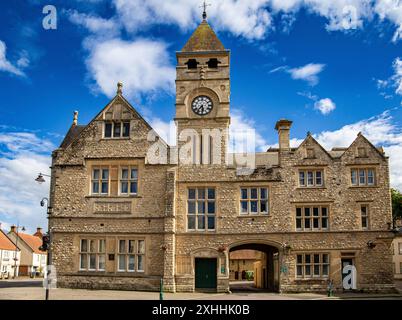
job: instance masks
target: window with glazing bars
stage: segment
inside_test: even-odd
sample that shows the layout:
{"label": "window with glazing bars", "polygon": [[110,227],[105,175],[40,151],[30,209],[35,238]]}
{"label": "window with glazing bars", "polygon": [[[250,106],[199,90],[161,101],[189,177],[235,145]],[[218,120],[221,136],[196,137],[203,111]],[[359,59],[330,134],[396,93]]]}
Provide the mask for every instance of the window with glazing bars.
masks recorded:
{"label": "window with glazing bars", "polygon": [[264,187],[250,187],[246,188],[240,188],[240,215],[257,214],[268,214],[269,210],[268,201],[268,188]]}
{"label": "window with glazing bars", "polygon": [[324,184],[324,175],[323,170],[299,170],[299,186],[302,187],[322,187]]}
{"label": "window with glazing bars", "polygon": [[80,270],[93,271],[105,271],[105,263],[106,259],[105,252],[106,239],[80,239]]}
{"label": "window with glazing bars", "polygon": [[130,123],[128,122],[105,122],[104,129],[104,138],[114,138],[129,137],[130,131]]}
{"label": "window with glazing bars", "polygon": [[138,190],[138,170],[137,168],[129,167],[122,167],[120,171],[120,194],[126,195],[131,194],[137,194]]}
{"label": "window with glazing bars", "polygon": [[109,193],[109,168],[93,168],[92,172],[91,187],[91,193],[97,195],[95,194],[100,194],[104,195]]}
{"label": "window with glazing bars", "polygon": [[297,254],[296,261],[296,276],[299,278],[327,278],[329,274],[329,255],[325,253],[307,253],[305,254]]}
{"label": "window with glazing bars", "polygon": [[362,168],[358,169],[351,169],[351,184],[354,186],[370,186],[375,185],[375,170],[371,168]]}
{"label": "window with glazing bars", "polygon": [[201,188],[188,188],[187,213],[187,230],[215,230],[215,214],[216,216],[215,189],[213,188]]}
{"label": "window with glazing bars", "polygon": [[296,208],[296,230],[300,231],[321,230],[327,230],[329,226],[328,225],[328,207],[324,206],[301,206]]}
{"label": "window with glazing bars", "polygon": [[362,229],[368,229],[369,227],[369,217],[368,206],[366,205],[362,205],[360,206],[361,218],[361,223]]}
{"label": "window with glazing bars", "polygon": [[143,272],[144,270],[145,244],[145,240],[140,240],[120,239],[118,242],[118,271],[123,272]]}

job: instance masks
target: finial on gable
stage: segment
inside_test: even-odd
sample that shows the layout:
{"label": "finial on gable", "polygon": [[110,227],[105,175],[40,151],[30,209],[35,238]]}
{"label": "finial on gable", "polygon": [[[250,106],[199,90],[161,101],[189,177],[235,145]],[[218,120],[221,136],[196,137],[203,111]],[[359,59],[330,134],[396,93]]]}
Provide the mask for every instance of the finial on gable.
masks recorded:
{"label": "finial on gable", "polygon": [[119,81],[117,84],[117,94],[121,95],[122,93],[122,91],[123,83]]}
{"label": "finial on gable", "polygon": [[363,134],[360,132],[358,132],[357,136],[361,136]]}
{"label": "finial on gable", "polygon": [[73,121],[73,125],[77,125],[78,123],[78,111],[74,111]]}
{"label": "finial on gable", "polygon": [[307,131],[307,137],[310,136],[311,136],[311,132],[309,131]]}

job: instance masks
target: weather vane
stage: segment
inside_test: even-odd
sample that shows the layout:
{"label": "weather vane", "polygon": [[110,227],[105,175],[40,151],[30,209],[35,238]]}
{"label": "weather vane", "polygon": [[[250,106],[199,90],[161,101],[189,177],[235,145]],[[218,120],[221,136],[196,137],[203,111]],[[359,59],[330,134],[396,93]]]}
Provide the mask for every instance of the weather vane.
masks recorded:
{"label": "weather vane", "polygon": [[211,4],[207,4],[205,0],[204,0],[203,5],[200,6],[200,9],[202,6],[203,10],[203,16],[202,14],[203,20],[206,20],[207,16],[206,11],[207,6],[211,6]]}

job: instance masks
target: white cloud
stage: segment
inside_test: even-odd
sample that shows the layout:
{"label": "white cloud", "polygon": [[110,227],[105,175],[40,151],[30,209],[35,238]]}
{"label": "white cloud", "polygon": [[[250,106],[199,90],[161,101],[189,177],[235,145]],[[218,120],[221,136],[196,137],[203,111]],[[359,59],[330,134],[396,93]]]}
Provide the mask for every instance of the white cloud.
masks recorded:
{"label": "white cloud", "polygon": [[260,39],[264,38],[268,30],[272,28],[272,19],[270,14],[265,7],[269,1],[265,0],[245,0],[241,1],[229,0],[224,0],[216,3],[216,5],[211,7],[211,21],[213,21],[217,28],[217,30],[223,30],[228,31],[237,36],[242,36],[248,39]]}
{"label": "white cloud", "polygon": [[329,98],[323,98],[325,99],[321,99],[315,102],[314,107],[315,109],[320,111],[323,115],[326,115],[335,110],[336,106],[334,102]]}
{"label": "white cloud", "polygon": [[[390,157],[390,178],[391,186],[402,191],[402,161],[399,159],[402,159],[402,128],[396,125],[390,111],[385,111],[382,114],[350,124],[344,126],[337,130],[331,131],[323,131],[317,134],[312,135],[325,149],[329,150],[335,147],[348,147],[356,138],[359,131],[371,142],[377,146],[383,146],[386,155]],[[291,138],[290,143],[291,147],[298,147],[304,139],[298,138]],[[266,146],[269,147],[278,147],[278,143]]]}
{"label": "white cloud", "polygon": [[402,95],[402,62],[401,58],[397,57],[393,62],[394,74],[391,79],[394,81],[394,85],[396,89],[395,92],[396,94],[401,95]]}
{"label": "white cloud", "polygon": [[229,152],[244,152],[246,149],[248,152],[261,151],[265,151],[268,145],[266,141],[263,137],[257,130],[255,121],[251,118],[247,117],[241,110],[237,109],[231,109],[231,122],[229,130]]}
{"label": "white cloud", "polygon": [[360,132],[370,141],[375,145],[382,145],[387,155],[390,156],[390,170],[391,186],[402,190],[402,162],[399,160],[402,159],[402,129],[394,123],[389,111],[387,111],[379,115],[368,119],[362,120],[350,125],[346,125],[339,129],[334,131],[324,131],[318,134],[314,135],[318,142],[322,144],[325,148],[330,149],[333,147],[347,147],[355,140],[358,133]]}
{"label": "white cloud", "polygon": [[41,138],[34,133],[24,132],[10,132],[0,131],[0,222],[3,223],[3,228],[12,224],[19,224],[27,227],[29,232],[34,232],[38,226],[46,227],[47,223],[46,218],[46,210],[39,205],[40,200],[44,197],[48,197],[49,189],[49,181],[46,177],[46,183],[40,185],[34,180],[39,172],[49,174],[51,161],[50,153],[55,147],[49,140]]}
{"label": "white cloud", "polygon": [[374,8],[375,12],[379,15],[380,19],[388,19],[397,26],[397,28],[393,36],[392,41],[396,42],[402,38],[402,2],[398,0],[377,0]]}
{"label": "white cloud", "polygon": [[80,13],[75,10],[70,10],[66,12],[66,13],[70,21],[74,24],[81,26],[85,28],[89,31],[99,36],[106,37],[113,37],[120,33],[120,27],[118,23],[113,19],[106,19],[96,16],[83,13]]}
{"label": "white cloud", "polygon": [[[153,24],[171,24],[179,26],[183,30],[188,30],[194,28],[201,18],[200,2],[196,0],[149,0],[145,2],[141,0],[114,0],[113,2],[117,12],[125,27],[130,32],[135,32]],[[208,16],[217,30],[221,30],[228,31],[238,36],[242,36],[249,39],[259,39],[263,38],[266,32],[271,26],[271,19],[270,14],[266,7],[268,0],[223,0],[213,3],[207,10]]]}
{"label": "white cloud", "polygon": [[353,141],[358,133],[360,132],[368,138],[374,145],[381,144],[387,145],[398,144],[402,144],[402,140],[401,129],[393,123],[393,119],[389,111],[387,111],[377,116],[359,121],[353,124],[346,125],[338,130],[332,131],[324,131],[315,136],[320,143],[327,148],[331,148],[335,146],[349,146]]}
{"label": "white cloud", "polygon": [[[253,0],[221,0],[208,7],[208,17],[217,31],[227,31],[237,36],[241,36],[251,40],[262,39],[272,30],[274,30],[273,17],[279,14],[282,25],[281,31],[287,32],[294,21],[299,10],[304,9],[309,13],[323,17],[327,20],[326,29],[330,31],[345,31],[364,28],[364,22],[371,22],[376,15],[382,20],[388,20],[397,27],[392,40],[397,41],[402,37],[402,3],[398,0]],[[177,26],[184,31],[193,30],[201,18],[201,10],[199,0],[149,0],[145,1],[139,0],[111,0],[117,14],[109,20],[84,14],[75,13],[71,19],[76,20],[78,24],[85,26],[89,29],[101,29],[110,27],[114,31],[113,21],[119,21],[128,32],[134,34],[151,26],[164,24]]]}
{"label": "white cloud", "polygon": [[304,1],[298,0],[271,0],[271,6],[274,11],[281,11],[288,12],[295,11],[299,9],[303,2]]}
{"label": "white cloud", "polygon": [[319,80],[318,78],[318,74],[324,69],[325,65],[326,64],[322,64],[310,63],[304,66],[287,70],[288,73],[290,73],[292,78],[294,79],[298,79],[306,81],[312,86],[317,84]]}
{"label": "white cloud", "polygon": [[362,28],[364,19],[371,20],[373,15],[372,10],[372,0],[336,0],[338,1],[328,0],[324,1],[320,0],[305,0],[306,5],[309,10],[328,19],[328,23],[326,26],[327,30],[331,31],[346,30]]}
{"label": "white cloud", "polygon": [[377,88],[380,89],[386,88],[388,86],[388,82],[389,81],[385,80],[378,79],[377,82]]}
{"label": "white cloud", "polygon": [[86,62],[91,77],[95,80],[96,88],[110,97],[114,95],[116,91],[116,83],[121,80],[124,84],[123,91],[125,96],[139,98],[146,93],[157,93],[161,91],[172,93],[174,89],[175,70],[170,61],[167,50],[167,46],[164,42],[142,39],[138,39],[134,41],[125,41],[118,39],[112,39],[103,41],[93,40],[86,41],[86,48],[91,52]]}
{"label": "white cloud", "polygon": [[150,125],[162,139],[166,142],[171,146],[177,145],[176,144],[176,132],[177,128],[174,121],[172,121],[166,122],[161,119],[157,117],[154,117],[149,120]]}
{"label": "white cloud", "polygon": [[402,60],[400,57],[396,57],[392,63],[393,75],[388,78],[389,79],[384,80],[378,79],[373,79],[375,80],[377,85],[377,89],[381,90],[380,93],[385,99],[389,99],[394,97],[389,93],[389,90],[394,90],[395,94],[400,95],[402,95]]}
{"label": "white cloud", "polygon": [[280,71],[284,71],[288,70],[288,66],[281,66],[277,67],[273,69],[270,70],[269,73],[275,73]]}
{"label": "white cloud", "polygon": [[7,48],[5,42],[4,42],[0,40],[0,71],[2,71],[9,72],[18,76],[25,76],[24,72],[20,69],[13,65],[6,57],[6,52]]}

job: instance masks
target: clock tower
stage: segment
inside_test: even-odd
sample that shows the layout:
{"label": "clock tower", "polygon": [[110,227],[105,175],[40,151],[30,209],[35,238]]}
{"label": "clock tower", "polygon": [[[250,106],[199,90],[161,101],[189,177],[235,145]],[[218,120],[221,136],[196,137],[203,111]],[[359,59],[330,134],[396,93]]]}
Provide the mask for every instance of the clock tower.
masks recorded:
{"label": "clock tower", "polygon": [[184,161],[180,161],[180,150],[183,145],[187,145],[188,156],[191,160],[191,164],[224,164],[227,145],[227,133],[230,122],[229,110],[230,100],[230,51],[225,49],[221,42],[206,20],[206,14],[204,10],[202,21],[180,52],[177,52],[176,99],[176,112],[175,119],[177,126],[177,145],[179,149],[179,160],[182,165]]}

